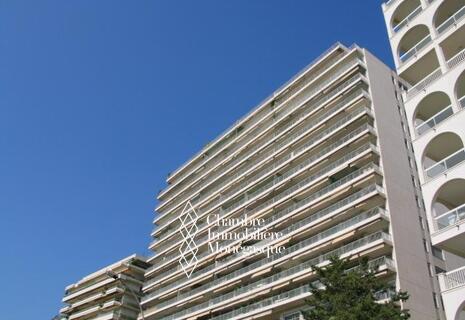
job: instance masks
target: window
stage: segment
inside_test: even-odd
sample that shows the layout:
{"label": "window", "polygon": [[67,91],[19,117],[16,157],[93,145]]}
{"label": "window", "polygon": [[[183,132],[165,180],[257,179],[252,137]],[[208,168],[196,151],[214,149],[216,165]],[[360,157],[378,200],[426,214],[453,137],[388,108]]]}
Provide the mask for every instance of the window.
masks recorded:
{"label": "window", "polygon": [[294,312],[296,313],[292,313],[284,316],[283,319],[284,320],[299,320],[301,319],[301,315],[300,312]]}
{"label": "window", "polygon": [[442,260],[444,260],[443,252],[442,250],[438,248],[433,246],[432,249],[433,256],[434,256],[439,259]]}

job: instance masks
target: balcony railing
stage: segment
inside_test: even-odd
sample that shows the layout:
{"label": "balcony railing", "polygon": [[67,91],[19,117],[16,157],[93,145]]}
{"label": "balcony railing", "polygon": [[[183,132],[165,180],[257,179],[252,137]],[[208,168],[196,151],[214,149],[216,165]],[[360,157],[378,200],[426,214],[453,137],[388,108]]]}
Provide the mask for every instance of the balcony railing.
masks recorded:
{"label": "balcony railing", "polygon": [[461,108],[465,109],[465,96],[463,96],[463,97],[459,99],[459,104]]}
{"label": "balcony railing", "polygon": [[[233,169],[242,162],[247,160],[258,152],[258,147],[252,149],[241,157],[237,157],[229,163],[227,168],[223,168],[223,170],[217,170],[211,174],[211,176],[201,183],[205,186],[220,178]],[[336,96],[339,93],[345,90],[362,79],[360,75],[356,75],[343,83],[324,97],[315,102],[315,104],[305,113],[311,114],[318,109],[325,103]],[[163,216],[169,213],[168,211],[180,205],[191,196],[189,194],[179,197],[180,193],[177,195],[179,199],[170,204],[169,208],[165,208],[166,212]],[[281,134],[281,136],[298,122],[300,118],[290,122],[275,133],[273,138],[278,139]],[[291,111],[284,113],[275,119],[274,124],[275,126],[281,120],[285,118],[302,106],[299,104],[292,108]],[[255,138],[252,136],[246,141],[242,141],[241,146],[247,144],[249,140]],[[195,201],[194,205],[207,197],[202,195],[202,197]],[[175,217],[169,221],[177,221],[177,217]],[[254,159],[253,163],[255,164],[258,160]],[[168,222],[163,225],[168,225],[171,223]],[[262,148],[267,147],[266,143]],[[272,139],[268,139],[267,141],[272,141]],[[350,66],[354,67],[355,64]],[[262,160],[262,157],[258,158]],[[347,71],[349,68],[344,70]],[[314,125],[315,121],[312,122]]]}
{"label": "balcony railing", "polygon": [[[375,192],[382,193],[382,188],[375,184],[373,184],[331,205],[311,215],[316,220],[344,210],[349,207],[353,207],[371,194],[374,194]],[[167,293],[171,290],[174,290],[178,287],[182,287],[188,285],[187,283],[193,283],[209,272],[215,269],[219,270],[224,266],[225,266],[237,257],[233,255],[223,260],[219,261],[193,273],[190,279],[183,278],[170,283],[153,291],[146,296],[144,300],[148,300],[161,294]],[[288,212],[283,210],[283,212],[278,212],[270,218],[276,220],[286,216],[288,214],[294,212],[292,211]],[[145,290],[152,284],[157,283],[157,280],[151,279],[145,284],[144,289]]]}
{"label": "balcony railing", "polygon": [[[317,85],[314,84],[313,79],[310,81],[302,88],[276,107],[274,112],[282,108],[291,109],[305,101],[320,91],[325,87],[337,79],[347,71],[354,67],[360,60],[357,58],[352,58],[348,61],[345,61],[342,65],[335,67],[334,70],[331,68],[325,70],[327,71],[331,69],[331,74],[320,83]],[[257,126],[253,131],[246,135],[245,138],[238,142],[232,150],[226,155],[220,155],[220,150],[217,154],[213,155],[207,159],[208,164],[203,165],[207,167],[201,172],[206,172],[217,166],[218,164],[245,145],[256,138],[257,134],[252,132],[260,129]],[[193,181],[197,181],[200,177],[193,174],[184,178],[188,179],[182,183],[186,184],[188,180],[190,186]],[[157,208],[164,206],[169,200],[175,197],[175,195],[159,204]],[[264,119],[257,117],[253,121],[253,126]],[[280,120],[286,117],[287,113],[285,112],[276,120]],[[270,117],[273,113],[268,113],[265,117]],[[176,185],[174,184],[167,189],[171,189]],[[205,176],[205,173],[204,173],[199,176]],[[342,61],[345,58],[341,58]]]}
{"label": "balcony railing", "polygon": [[[226,276],[214,280],[202,286],[179,295],[172,299],[163,302],[157,305],[157,309],[161,309],[171,304],[174,304],[182,300],[185,300],[199,293],[224,284],[234,278],[239,277],[252,270],[255,270],[267,263],[267,259],[263,259],[252,264],[244,268],[238,270]],[[324,231],[312,237],[314,239],[314,243],[322,240],[351,227],[378,214],[388,215],[382,208],[375,208],[358,215]],[[310,217],[303,220],[288,227],[281,231],[284,236],[307,225],[312,221]],[[314,259],[308,263],[308,267],[312,266],[316,260]],[[279,280],[281,277],[276,277],[267,283]],[[299,271],[307,264],[301,264]]]}
{"label": "balcony railing", "polygon": [[394,32],[399,32],[402,28],[406,26],[418,15],[422,12],[422,6],[420,5],[414,10],[404,19],[398,24],[397,25],[393,27]]}
{"label": "balcony railing", "polygon": [[[335,182],[312,194],[304,199],[297,202],[291,205],[292,209],[295,210],[297,205],[302,206],[310,202],[320,198],[338,188],[342,185],[357,179],[361,176],[367,174],[367,172],[380,170],[375,164],[371,163],[347,175]],[[280,202],[290,199],[293,195],[298,193],[309,187],[318,177],[318,173],[316,176],[311,176],[305,179],[285,190],[276,196],[255,208],[251,211],[247,212],[248,216],[252,216],[266,208],[275,205]],[[171,263],[176,262],[180,252],[175,252],[164,265]],[[208,234],[198,240],[199,246],[208,244],[209,235]],[[197,259],[200,261],[205,257],[212,254],[207,250],[203,253],[197,255]],[[169,275],[177,270],[181,270],[181,266],[177,264],[177,267],[167,271]],[[153,279],[161,279],[166,276],[164,272]],[[226,230],[214,230],[217,232],[222,232]],[[329,170],[331,170],[333,166],[329,165]],[[203,227],[199,227],[200,230]],[[224,228],[228,229],[229,227]]]}
{"label": "balcony railing", "polygon": [[416,129],[418,135],[421,135],[430,129],[433,128],[440,123],[445,120],[452,115],[453,115],[453,110],[451,105],[449,105],[449,106],[443,109],[422,123],[417,126]]}
{"label": "balcony railing", "polygon": [[445,273],[439,275],[440,282],[442,291],[453,289],[465,285],[465,267],[461,267],[461,268]]}
{"label": "balcony railing", "polygon": [[413,47],[406,52],[401,55],[400,56],[400,60],[403,64],[404,63],[412,57],[416,55],[424,48],[430,43],[432,42],[432,39],[430,35],[427,35],[426,37],[421,40]]}
{"label": "balcony railing", "polygon": [[[319,116],[309,123],[280,142],[270,150],[261,154],[258,158],[253,159],[250,164],[243,167],[239,170],[232,174],[217,187],[202,195],[202,197],[191,202],[192,205],[195,206],[200,203],[232,181],[237,179],[242,176],[259,163],[273,154],[282,148],[283,144],[291,143],[295,138],[299,137],[306,132],[314,129],[320,122],[328,120],[333,116],[338,113],[356,98],[364,93],[364,91],[360,89],[350,94],[325,113]],[[308,110],[305,114],[300,117],[295,119],[282,128],[279,129],[275,134],[275,138],[291,128],[294,125],[301,122],[316,109],[318,109],[321,105],[321,101],[317,101],[320,102]],[[225,175],[224,171],[219,171],[214,175],[202,183],[205,185],[215,179]],[[204,211],[226,198],[229,196],[227,195],[223,195],[221,200],[219,199],[210,203],[207,209],[203,208]],[[252,155],[258,150],[252,149],[247,155],[247,157]],[[164,234],[158,238],[163,239],[169,236],[168,234]],[[189,198],[187,196],[180,201],[176,201],[181,203]],[[233,166],[242,159],[234,160]],[[168,224],[172,221],[176,221],[178,217],[174,217]],[[346,89],[349,84],[344,84],[343,88]],[[350,84],[354,84],[354,80],[350,80]],[[154,243],[160,240],[155,239],[153,243]],[[331,97],[335,96],[334,92]],[[175,232],[170,233],[174,234]]]}
{"label": "balcony railing", "polygon": [[398,1],[399,0],[389,0],[385,2],[386,7],[389,7]]}
{"label": "balcony railing", "polygon": [[438,230],[441,230],[445,228],[456,224],[461,221],[465,220],[465,204],[458,207],[435,218],[437,225]]}
{"label": "balcony railing", "polygon": [[415,85],[413,87],[408,90],[408,98],[410,98],[414,96],[420,92],[424,90],[431,84],[439,78],[441,77],[442,73],[441,69],[439,68],[438,68]]}
{"label": "balcony railing", "polygon": [[465,15],[465,7],[460,8],[455,14],[445,21],[439,26],[437,27],[437,31],[440,35],[441,34],[450,28],[454,25],[456,25]]}
{"label": "balcony railing", "polygon": [[[330,127],[319,133],[298,149],[293,151],[292,157],[296,157],[314,147],[316,144],[321,143],[324,137],[328,137],[336,132],[341,128],[346,126],[350,122],[357,118],[364,113],[370,114],[370,109],[363,107],[365,108],[360,108],[344,117],[340,119]],[[318,123],[323,123],[322,119],[318,119],[320,122],[313,122],[304,128],[299,130],[282,141],[275,143],[275,146],[270,151],[259,156],[258,162],[267,158],[272,155],[284,150],[286,146],[293,144],[301,140],[308,130],[317,127]],[[179,228],[176,227],[172,232],[164,235],[161,239],[167,238],[173,235],[177,234]],[[212,208],[212,206],[202,209],[202,217],[207,215]],[[221,214],[229,213],[234,208],[226,208]],[[178,221],[178,217],[173,217],[172,222]]]}
{"label": "balcony railing", "polygon": [[465,161],[465,151],[464,149],[460,149],[447,157],[431,166],[425,170],[426,174],[428,178],[433,178],[441,174],[462,162]]}
{"label": "balcony railing", "polygon": [[463,62],[465,59],[465,49],[464,49],[458,53],[453,57],[450,59],[449,59],[447,63],[449,68],[451,69]]}
{"label": "balcony railing", "polygon": [[[190,313],[203,309],[203,308],[214,307],[214,305],[232,298],[238,295],[270,283],[278,281],[281,279],[297,273],[306,269],[311,269],[312,266],[322,264],[328,261],[331,257],[336,255],[339,256],[346,254],[374,241],[381,239],[391,240],[390,239],[389,235],[382,232],[378,232],[367,237],[357,240],[346,245],[316,257],[302,264],[254,283],[242,288],[237,289],[232,292],[195,306],[165,317],[161,318],[161,320],[172,320],[189,314]],[[256,264],[264,265],[265,264],[282,258],[307,246],[311,243],[315,243],[322,239],[319,237],[315,239],[310,238],[302,241],[288,248],[281,254],[277,254],[268,258],[259,261],[253,264],[254,266],[250,265],[237,271],[252,271],[258,267]],[[231,279],[235,277],[230,277]]]}

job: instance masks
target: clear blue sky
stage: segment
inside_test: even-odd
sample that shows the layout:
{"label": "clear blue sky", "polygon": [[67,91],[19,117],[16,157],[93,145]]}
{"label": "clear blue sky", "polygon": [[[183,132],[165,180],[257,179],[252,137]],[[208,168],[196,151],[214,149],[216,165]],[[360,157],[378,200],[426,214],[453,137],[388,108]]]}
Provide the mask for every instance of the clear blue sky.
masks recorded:
{"label": "clear blue sky", "polygon": [[367,0],[306,1],[240,0],[231,1],[83,0],[0,0],[0,216],[1,280],[0,300],[1,320],[50,319],[59,309],[64,287],[90,272],[135,252],[146,253],[157,191],[163,187],[166,175],[338,39],[348,45],[354,42],[369,49],[391,65],[391,56],[379,1]]}

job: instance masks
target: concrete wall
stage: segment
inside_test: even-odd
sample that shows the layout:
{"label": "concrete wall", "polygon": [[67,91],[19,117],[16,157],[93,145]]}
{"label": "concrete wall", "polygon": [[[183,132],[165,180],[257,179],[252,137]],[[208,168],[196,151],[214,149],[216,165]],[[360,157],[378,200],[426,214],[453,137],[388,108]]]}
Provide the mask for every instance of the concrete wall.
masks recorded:
{"label": "concrete wall", "polygon": [[399,289],[408,291],[411,297],[404,306],[411,310],[412,319],[416,320],[437,319],[438,315],[433,300],[434,284],[428,270],[429,257],[425,251],[423,241],[424,234],[419,221],[420,211],[417,206],[415,196],[415,190],[412,180],[412,172],[409,165],[407,149],[404,141],[405,135],[401,125],[401,117],[397,107],[398,103],[396,97],[390,69],[371,54],[365,50],[373,104],[381,154],[381,164],[385,174],[384,182],[388,200],[387,204],[391,219],[391,232],[394,243],[394,258],[397,264]]}

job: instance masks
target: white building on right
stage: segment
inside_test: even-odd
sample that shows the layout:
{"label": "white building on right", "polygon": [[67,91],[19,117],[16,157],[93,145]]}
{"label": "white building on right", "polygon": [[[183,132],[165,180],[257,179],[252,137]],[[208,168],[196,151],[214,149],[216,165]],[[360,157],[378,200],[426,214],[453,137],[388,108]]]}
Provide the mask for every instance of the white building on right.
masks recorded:
{"label": "white building on right", "polygon": [[433,245],[445,251],[449,261],[447,271],[438,275],[441,287],[444,308],[448,320],[465,319],[465,241],[465,111],[465,0],[391,0],[383,4],[383,10],[395,63],[399,75],[406,81],[405,102],[405,112],[408,119],[423,195]]}

